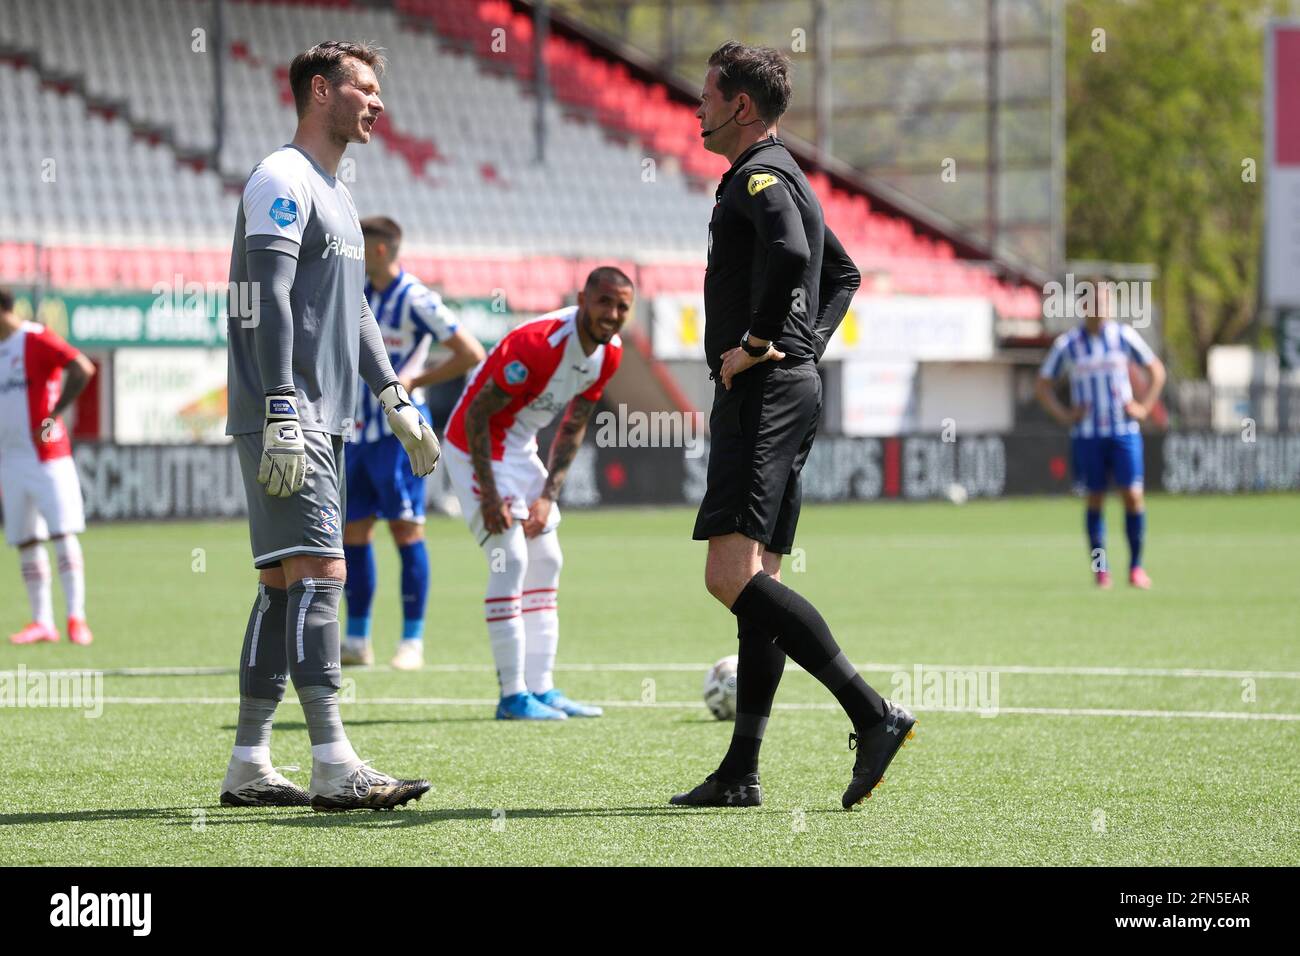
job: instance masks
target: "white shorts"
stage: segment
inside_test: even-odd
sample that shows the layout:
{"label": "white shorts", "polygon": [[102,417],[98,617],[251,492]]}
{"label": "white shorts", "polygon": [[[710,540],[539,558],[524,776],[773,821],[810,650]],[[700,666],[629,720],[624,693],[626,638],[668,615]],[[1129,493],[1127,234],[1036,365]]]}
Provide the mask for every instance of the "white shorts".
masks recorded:
{"label": "white shorts", "polygon": [[0,457],[0,492],[3,496],[5,537],[8,545],[16,545],[31,540],[45,540],[52,536],[84,532],[84,505],[76,467],[70,455],[42,462],[34,457],[17,457],[11,452]]}
{"label": "white shorts", "polygon": [[[509,503],[511,513],[519,522],[527,518],[530,504],[538,498],[543,490],[548,473],[540,458],[535,454],[508,456],[491,464],[498,493],[504,502]],[[480,499],[470,456],[448,443],[443,446],[442,460],[461,508],[462,516],[478,544],[482,545],[487,537],[480,506]],[[552,531],[560,523],[560,510],[557,503],[552,505],[545,530]]]}

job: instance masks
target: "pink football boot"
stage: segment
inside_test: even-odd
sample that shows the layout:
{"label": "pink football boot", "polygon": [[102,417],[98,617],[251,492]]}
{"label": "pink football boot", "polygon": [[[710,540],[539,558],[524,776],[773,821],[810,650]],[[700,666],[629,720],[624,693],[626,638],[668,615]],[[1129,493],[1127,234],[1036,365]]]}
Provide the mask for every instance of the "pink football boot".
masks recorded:
{"label": "pink football boot", "polygon": [[93,640],[93,636],[84,619],[70,617],[68,620],[68,633],[69,639],[72,643],[83,646],[91,644]]}
{"label": "pink football boot", "polygon": [[10,636],[9,641],[15,645],[25,645],[43,642],[58,642],[60,638],[57,632],[52,628],[38,622],[31,622],[18,632]]}

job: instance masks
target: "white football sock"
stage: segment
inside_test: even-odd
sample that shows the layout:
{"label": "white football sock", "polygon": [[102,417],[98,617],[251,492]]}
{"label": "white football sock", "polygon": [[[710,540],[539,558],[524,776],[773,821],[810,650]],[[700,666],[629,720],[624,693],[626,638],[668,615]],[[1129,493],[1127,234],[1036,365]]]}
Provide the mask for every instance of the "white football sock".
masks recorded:
{"label": "white football sock", "polygon": [[326,763],[343,763],[352,764],[362,762],[346,738],[345,738],[328,743],[313,745],[311,749],[313,760]]}
{"label": "white football sock", "polygon": [[52,605],[51,574],[49,559],[43,543],[39,542],[20,549],[20,567],[28,595],[33,620],[52,629],[54,625]]}
{"label": "white football sock", "polygon": [[528,551],[521,524],[517,520],[506,532],[488,537],[482,546],[488,561],[489,571],[485,600],[485,613],[491,649],[497,668],[501,697],[511,696],[525,691],[525,627],[521,617],[521,592],[527,566]]}
{"label": "white football sock", "polygon": [[528,690],[536,696],[545,693],[554,687],[553,672],[559,638],[558,603],[558,584],[563,561],[556,531],[552,530],[527,540],[528,562],[522,594],[522,613],[526,643],[525,673]]}
{"label": "white football sock", "polygon": [[234,746],[232,755],[235,759],[260,765],[270,765],[270,748],[266,746]]}
{"label": "white football sock", "polygon": [[54,545],[58,561],[60,579],[64,589],[68,618],[85,619],[85,588],[83,554],[78,538],[74,535],[68,534],[54,540]]}

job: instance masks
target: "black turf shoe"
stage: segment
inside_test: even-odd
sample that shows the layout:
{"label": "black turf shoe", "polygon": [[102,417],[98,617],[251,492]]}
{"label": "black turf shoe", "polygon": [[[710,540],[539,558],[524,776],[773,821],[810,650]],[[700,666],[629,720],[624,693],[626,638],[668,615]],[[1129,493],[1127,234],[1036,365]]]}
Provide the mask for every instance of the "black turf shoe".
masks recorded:
{"label": "black turf shoe", "polygon": [[341,811],[361,809],[392,810],[412,800],[417,800],[430,789],[430,781],[397,779],[381,773],[363,763],[357,764],[350,769],[342,768],[335,772],[330,772],[336,765],[325,765],[314,761],[310,805],[315,811]]}
{"label": "black turf shoe", "polygon": [[279,770],[268,765],[240,760],[232,756],[221,788],[220,804],[230,807],[289,807],[310,805],[309,793],[282,775]]}
{"label": "black turf shoe", "polygon": [[751,773],[735,781],[722,778],[716,772],[710,774],[703,783],[687,793],[678,794],[670,798],[670,804],[680,806],[711,807],[741,807],[760,806],[762,802],[761,788],[758,773]]}
{"label": "black turf shoe", "polygon": [[901,706],[885,699],[886,711],[884,720],[861,735],[849,733],[849,748],[858,750],[850,783],[842,797],[842,805],[847,811],[871,796],[871,792],[883,781],[885,771],[898,751],[914,734],[915,717]]}

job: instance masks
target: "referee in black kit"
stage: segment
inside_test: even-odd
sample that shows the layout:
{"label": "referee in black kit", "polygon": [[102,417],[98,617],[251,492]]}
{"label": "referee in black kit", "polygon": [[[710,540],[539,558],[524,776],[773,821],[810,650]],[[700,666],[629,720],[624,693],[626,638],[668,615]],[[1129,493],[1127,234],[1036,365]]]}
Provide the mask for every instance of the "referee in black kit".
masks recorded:
{"label": "referee in black kit", "polygon": [[712,54],[698,112],[705,148],[728,158],[732,165],[719,184],[711,222],[705,290],[705,351],[715,385],[707,486],[694,529],[693,539],[709,541],[705,578],[707,590],[735,614],[738,622],[737,716],[731,744],[717,771],[692,791],[672,797],[671,804],[687,806],[758,806],[762,801],[757,769],[760,745],[787,655],[830,689],[853,723],[849,744],[858,753],[842,804],[848,810],[869,796],[916,721],[907,710],[882,698],[857,674],[816,607],[780,581],[780,557],[791,552],[801,504],[800,471],[811,449],[821,408],[821,385],[816,365],[859,285],[860,275],[835,236],[825,227],[820,205],[800,168],[775,133],[791,97],[788,59],[777,50],[728,42]]}

